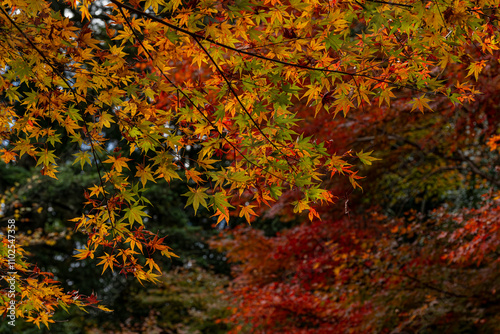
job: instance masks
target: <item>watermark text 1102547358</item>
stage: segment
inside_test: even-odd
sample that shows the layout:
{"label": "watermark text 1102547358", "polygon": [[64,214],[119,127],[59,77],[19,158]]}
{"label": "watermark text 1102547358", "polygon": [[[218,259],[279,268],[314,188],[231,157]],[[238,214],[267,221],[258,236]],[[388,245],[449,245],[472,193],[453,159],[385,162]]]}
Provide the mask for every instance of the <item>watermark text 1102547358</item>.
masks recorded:
{"label": "watermark text 1102547358", "polygon": [[9,271],[7,272],[8,276],[5,278],[8,284],[7,296],[9,299],[9,304],[7,308],[7,313],[6,317],[9,319],[8,324],[15,327],[16,313],[16,305],[15,292],[16,281],[15,277],[16,273],[15,268],[16,246],[15,225],[15,219],[9,219],[7,228],[8,252],[7,250],[8,258],[8,265]]}

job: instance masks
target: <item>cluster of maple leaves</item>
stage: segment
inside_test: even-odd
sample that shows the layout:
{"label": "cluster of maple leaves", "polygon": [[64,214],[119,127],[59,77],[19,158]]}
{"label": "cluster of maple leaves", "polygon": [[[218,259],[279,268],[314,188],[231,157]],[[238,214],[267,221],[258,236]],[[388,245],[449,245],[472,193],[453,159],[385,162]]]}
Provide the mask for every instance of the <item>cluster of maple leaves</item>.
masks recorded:
{"label": "cluster of maple leaves", "polygon": [[[320,254],[313,241],[323,233],[333,242],[320,242],[323,259],[307,260],[304,269],[276,267],[286,250],[272,243],[265,252],[278,248],[283,254],[264,265],[259,257],[245,279],[257,270],[269,271],[269,282],[246,281],[285,297],[276,312],[265,315],[256,303],[247,318],[263,317],[258,326],[272,326],[292,312],[304,318],[305,327],[341,330],[347,316],[369,313],[373,306],[353,301],[351,313],[343,307],[354,298],[347,283],[364,269],[351,263],[350,257],[361,257],[360,263],[374,262],[369,243],[361,243],[365,230],[340,233],[340,240],[330,238],[329,224],[316,223],[329,211],[324,207],[361,186],[358,162],[368,166],[377,160],[369,147],[351,147],[348,140],[363,140],[360,134],[373,128],[356,123],[379,124],[388,114],[447,110],[454,113],[460,105],[473,104],[480,92],[475,85],[481,74],[497,66],[497,2],[433,1],[290,1],[267,0],[215,1],[112,0],[105,38],[97,37],[91,14],[92,1],[71,2],[82,14],[84,23],[75,22],[52,9],[49,2],[34,0],[5,1],[0,6],[0,43],[5,51],[0,59],[0,92],[2,96],[0,131],[4,144],[0,151],[3,162],[11,164],[27,156],[34,160],[42,175],[57,179],[58,164],[70,163],[97,170],[99,177],[85,193],[85,213],[71,220],[75,229],[87,235],[86,246],[75,255],[76,259],[99,258],[104,272],[108,269],[136,277],[140,281],[156,282],[162,273],[155,256],[176,256],[161,237],[147,229],[148,209],[147,187],[154,182],[179,180],[188,184],[186,206],[210,211],[216,224],[229,222],[231,213],[251,222],[270,208],[281,215],[306,213],[312,227],[304,254]],[[39,273],[33,281],[21,248],[17,248],[19,265],[17,276],[21,292],[17,314],[37,324],[49,324],[52,308],[46,303],[31,303],[28,298],[42,281],[49,286],[39,298],[80,306],[95,304],[95,299],[62,298],[56,282]],[[450,159],[458,159],[488,181],[496,181],[459,148],[451,151]],[[61,142],[72,142],[79,152],[71,161],[59,161]],[[248,248],[264,246],[266,241],[256,231],[237,234],[236,241],[254,237]],[[494,116],[485,111],[490,139],[492,149],[497,142]],[[274,271],[289,272],[298,269],[297,280],[277,282]],[[333,277],[308,277],[310,267],[336,273]],[[261,292],[255,289],[244,296],[256,301]],[[427,149],[414,141],[422,139],[418,136],[400,139]],[[309,309],[289,310],[287,305],[298,304]],[[110,145],[112,133],[119,133],[120,140]],[[421,126],[438,126],[431,117]],[[295,295],[291,286],[304,286],[304,290]],[[466,232],[452,234],[462,241]],[[346,195],[344,213],[350,212]],[[446,255],[452,259],[466,251]],[[458,68],[463,74],[449,75]],[[23,241],[23,231],[19,231],[19,242]],[[377,134],[367,140],[376,142]]]}

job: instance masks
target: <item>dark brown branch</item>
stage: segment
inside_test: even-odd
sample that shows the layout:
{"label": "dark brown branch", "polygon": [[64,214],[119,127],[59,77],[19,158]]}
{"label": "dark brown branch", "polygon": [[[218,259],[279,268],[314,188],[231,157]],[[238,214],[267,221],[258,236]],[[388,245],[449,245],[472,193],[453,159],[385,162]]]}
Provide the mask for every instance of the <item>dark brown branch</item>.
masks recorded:
{"label": "dark brown branch", "polygon": [[[207,37],[202,36],[183,28],[176,26],[157,17],[115,0],[109,0],[118,7],[127,9],[129,11],[148,18],[163,25],[192,37],[201,39],[209,42],[213,44],[233,51],[242,54],[287,66],[299,68],[312,71],[318,71],[353,76],[362,77],[379,82],[386,83],[399,88],[406,88],[423,93],[427,93],[413,86],[404,85],[400,85],[393,82],[377,78],[357,72],[349,72],[336,70],[332,70],[327,68],[316,68],[305,65],[298,64],[270,58],[259,54],[250,52],[217,42]],[[439,94],[445,95],[443,92]]]}
{"label": "dark brown branch", "polygon": [[408,8],[412,8],[415,6],[404,4],[391,2],[376,0],[365,0],[368,2],[383,4],[391,5],[392,6]]}
{"label": "dark brown branch", "polygon": [[208,51],[202,44],[198,39],[195,35],[194,39],[199,46],[209,58],[210,60],[216,68],[219,73],[223,78],[226,82],[231,92],[238,102],[241,107],[257,129],[261,134],[274,148],[276,150],[281,153],[281,155],[285,157],[285,159],[290,167],[293,169],[295,168],[290,164],[288,160],[288,156],[283,153],[271,140],[262,130],[253,118],[250,113],[244,105],[225,74],[220,68]]}
{"label": "dark brown branch", "polygon": [[[419,151],[423,151],[423,148],[418,144],[403,137],[396,135],[387,135],[387,139],[392,140],[401,141],[418,149]],[[366,137],[361,137],[356,139],[355,141],[357,142],[372,141],[376,139],[378,137],[374,136],[364,136]]]}
{"label": "dark brown branch", "polygon": [[4,9],[3,7],[0,7],[0,9],[2,12],[11,23],[19,32],[36,52],[41,56],[44,61],[53,71],[56,75],[60,77],[72,92],[76,99],[76,93],[72,87],[62,73],[57,69],[40,49],[39,49],[16,23]]}
{"label": "dark brown branch", "polygon": [[482,177],[498,187],[500,187],[500,183],[498,179],[494,178],[491,176],[482,171],[479,166],[475,163],[468,157],[462,152],[458,149],[456,152],[459,158],[459,160],[466,162],[471,169],[473,173],[474,173]]}
{"label": "dark brown branch", "polygon": [[[8,14],[1,6],[0,9],[7,18],[11,23],[20,33],[26,40],[30,45],[42,58],[47,65],[50,66],[54,73],[61,78],[68,87],[72,93],[75,100],[78,101],[76,97],[78,94],[77,93],[64,76],[64,74],[55,67],[45,55],[24,32]],[[96,163],[96,167],[101,187],[104,189],[104,185],[101,173],[99,166],[99,160],[96,153],[94,148],[93,139],[89,132],[87,130],[86,135],[90,137],[89,140],[91,148],[92,153]],[[104,199],[110,220],[113,227],[115,226],[108,204],[108,199],[105,193],[103,193]]]}
{"label": "dark brown branch", "polygon": [[[219,136],[229,144],[235,151],[239,153],[242,158],[252,165],[266,173],[275,177],[280,180],[284,182],[290,182],[283,178],[272,173],[248,159],[238,148],[221,133],[215,125],[192,100],[189,96],[168,77],[166,75],[158,66],[154,66],[159,70],[162,75],[176,90],[182,94],[193,107],[197,109],[205,120],[218,132]],[[118,7],[126,23],[129,27],[138,41],[139,43],[150,59],[153,62],[153,57],[144,45],[133,27],[123,11],[121,7]]]}

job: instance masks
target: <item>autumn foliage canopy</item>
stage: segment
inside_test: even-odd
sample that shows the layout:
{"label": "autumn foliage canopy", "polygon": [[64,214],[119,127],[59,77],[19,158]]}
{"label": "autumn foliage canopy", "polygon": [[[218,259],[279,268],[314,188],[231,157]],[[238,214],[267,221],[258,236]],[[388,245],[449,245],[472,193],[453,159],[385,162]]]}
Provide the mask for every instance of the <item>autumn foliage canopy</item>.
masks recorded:
{"label": "autumn foliage canopy", "polygon": [[[162,273],[158,257],[177,257],[162,235],[148,229],[149,207],[160,204],[148,198],[147,189],[154,183],[185,182],[184,203],[196,213],[208,211],[214,224],[224,224],[240,218],[250,224],[260,217],[305,222],[271,237],[258,230],[239,228],[212,241],[212,246],[228,252],[235,276],[230,292],[238,301],[231,321],[237,331],[300,333],[383,332],[398,329],[445,328],[456,315],[468,314],[468,325],[494,330],[499,328],[498,309],[498,192],[494,158],[500,142],[498,130],[499,76],[498,47],[498,1],[403,1],[195,0],[110,0],[106,8],[107,20],[100,33],[92,13],[93,0],[67,2],[83,15],[80,23],[53,9],[52,2],[35,0],[0,1],[0,116],[1,160],[10,165],[29,158],[42,177],[57,179],[61,165],[75,165],[83,171],[95,169],[99,177],[85,192],[84,213],[68,222],[87,242],[74,254],[75,260],[94,259],[103,272],[112,271],[145,282],[157,282]],[[94,297],[64,292],[49,272],[42,272],[24,257],[29,238],[19,223],[16,239],[17,316],[48,327],[55,308],[95,306],[110,311]],[[474,208],[447,212],[445,205],[425,215],[441,195],[472,176],[478,177],[489,194]],[[7,257],[10,241],[4,233],[0,261],[2,275],[9,271]],[[421,214],[401,199],[420,198]],[[0,314],[4,313],[10,300],[2,289]],[[400,211],[398,215],[370,204],[379,204]],[[63,157],[67,142],[77,153]]]}

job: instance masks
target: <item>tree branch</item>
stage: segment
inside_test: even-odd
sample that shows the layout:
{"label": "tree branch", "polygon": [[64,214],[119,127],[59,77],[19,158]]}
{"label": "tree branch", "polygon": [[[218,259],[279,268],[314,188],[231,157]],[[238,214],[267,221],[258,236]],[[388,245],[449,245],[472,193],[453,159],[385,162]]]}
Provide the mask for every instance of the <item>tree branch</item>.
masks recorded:
{"label": "tree branch", "polygon": [[479,166],[475,163],[461,151],[457,150],[456,152],[460,160],[466,162],[469,166],[471,168],[472,172],[482,177],[498,187],[500,187],[500,181],[496,179],[482,171]]}
{"label": "tree branch", "polygon": [[[124,8],[132,12],[150,19],[177,31],[181,32],[194,38],[198,38],[209,42],[213,44],[233,51],[242,54],[272,62],[288,66],[314,71],[318,71],[353,76],[362,77],[382,83],[386,83],[399,88],[405,88],[424,93],[436,93],[432,91],[423,91],[415,86],[404,85],[400,85],[393,82],[382,79],[380,79],[364,74],[360,74],[361,71],[349,72],[336,70],[332,70],[327,68],[316,68],[305,65],[301,65],[296,63],[290,63],[282,60],[274,59],[255,53],[250,52],[217,42],[208,37],[202,36],[183,28],[177,26],[155,16],[144,12],[128,5],[122,3],[116,0],[109,0],[119,8]],[[437,93],[444,96],[444,93]]]}

